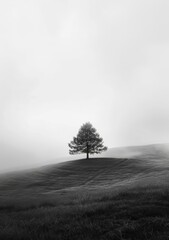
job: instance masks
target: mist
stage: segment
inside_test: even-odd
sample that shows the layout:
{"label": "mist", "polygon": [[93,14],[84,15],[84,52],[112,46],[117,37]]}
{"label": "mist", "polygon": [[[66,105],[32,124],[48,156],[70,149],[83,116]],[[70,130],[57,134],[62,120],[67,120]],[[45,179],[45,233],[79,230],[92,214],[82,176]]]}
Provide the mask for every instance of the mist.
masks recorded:
{"label": "mist", "polygon": [[118,1],[102,0],[84,1],[48,1],[32,0],[28,1],[18,0],[13,1],[8,0],[0,2],[0,165],[1,171],[23,168],[57,162],[68,156],[68,143],[77,133],[83,123],[90,121],[104,140],[105,145],[110,148],[115,147],[169,142],[169,73],[168,69],[169,55],[169,34],[168,30],[169,22],[169,4],[168,0]]}

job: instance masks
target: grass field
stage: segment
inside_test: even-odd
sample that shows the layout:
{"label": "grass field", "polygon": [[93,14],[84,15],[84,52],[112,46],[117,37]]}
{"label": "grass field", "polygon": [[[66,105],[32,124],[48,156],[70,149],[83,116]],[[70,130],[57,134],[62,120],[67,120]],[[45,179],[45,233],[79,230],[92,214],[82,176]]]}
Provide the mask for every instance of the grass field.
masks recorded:
{"label": "grass field", "polygon": [[19,240],[24,239],[40,239],[44,240],[53,239],[69,239],[73,240],[104,239],[152,239],[154,240],[169,239],[169,163],[166,157],[159,159],[155,158],[133,159],[97,158],[72,161],[40,168],[31,171],[2,175],[0,181],[0,239],[15,239]]}

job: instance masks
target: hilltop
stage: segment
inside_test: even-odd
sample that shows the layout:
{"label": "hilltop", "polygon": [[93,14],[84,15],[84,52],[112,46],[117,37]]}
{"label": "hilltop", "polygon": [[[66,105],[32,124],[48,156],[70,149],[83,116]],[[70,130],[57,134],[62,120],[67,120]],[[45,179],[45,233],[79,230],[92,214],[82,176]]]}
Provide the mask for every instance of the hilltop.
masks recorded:
{"label": "hilltop", "polygon": [[46,166],[32,170],[15,173],[6,174],[1,175],[0,182],[0,195],[3,195],[3,193],[8,192],[8,194],[15,192],[15,194],[22,192],[26,194],[48,194],[63,190],[75,190],[84,188],[87,189],[111,188],[120,186],[141,184],[164,183],[168,177],[169,163],[169,155],[168,144],[160,144],[156,145],[142,146],[111,149],[101,155],[101,158],[92,158],[88,160],[84,159],[75,160]]}
{"label": "hilltop", "polygon": [[169,163],[168,144],[154,145],[111,149],[97,158],[72,160],[57,164],[50,165],[27,171],[15,172],[1,175],[0,178],[0,239],[21,240],[35,239],[50,240],[58,239],[91,240],[114,239],[139,240],[144,239],[157,240],[168,239],[169,229],[169,210],[168,206],[169,198]]}

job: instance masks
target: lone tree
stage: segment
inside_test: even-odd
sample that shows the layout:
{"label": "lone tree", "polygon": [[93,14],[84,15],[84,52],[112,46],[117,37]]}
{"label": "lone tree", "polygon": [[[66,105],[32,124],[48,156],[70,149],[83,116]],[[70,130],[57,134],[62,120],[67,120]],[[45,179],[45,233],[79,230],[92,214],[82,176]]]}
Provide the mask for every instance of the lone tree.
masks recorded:
{"label": "lone tree", "polygon": [[88,123],[83,124],[80,129],[77,135],[77,137],[73,137],[73,139],[68,145],[70,148],[69,153],[71,154],[86,153],[87,155],[87,159],[89,159],[89,153],[92,154],[96,153],[97,154],[102,152],[103,151],[107,150],[107,147],[103,146],[103,140],[96,131],[96,130],[89,121]]}

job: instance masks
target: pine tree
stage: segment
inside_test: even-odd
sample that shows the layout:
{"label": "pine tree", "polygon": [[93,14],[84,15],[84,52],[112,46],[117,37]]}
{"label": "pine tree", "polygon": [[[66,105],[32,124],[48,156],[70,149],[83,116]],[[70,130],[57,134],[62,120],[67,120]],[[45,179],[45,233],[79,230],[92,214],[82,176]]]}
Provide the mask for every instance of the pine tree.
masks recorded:
{"label": "pine tree", "polygon": [[107,147],[103,146],[103,140],[100,136],[96,131],[96,130],[89,121],[88,123],[83,124],[80,129],[77,135],[77,137],[73,137],[73,139],[68,145],[70,148],[69,153],[72,154],[82,153],[86,153],[87,157],[87,159],[89,158],[89,154],[93,154],[95,153],[97,154],[102,152],[103,151],[107,150]]}

